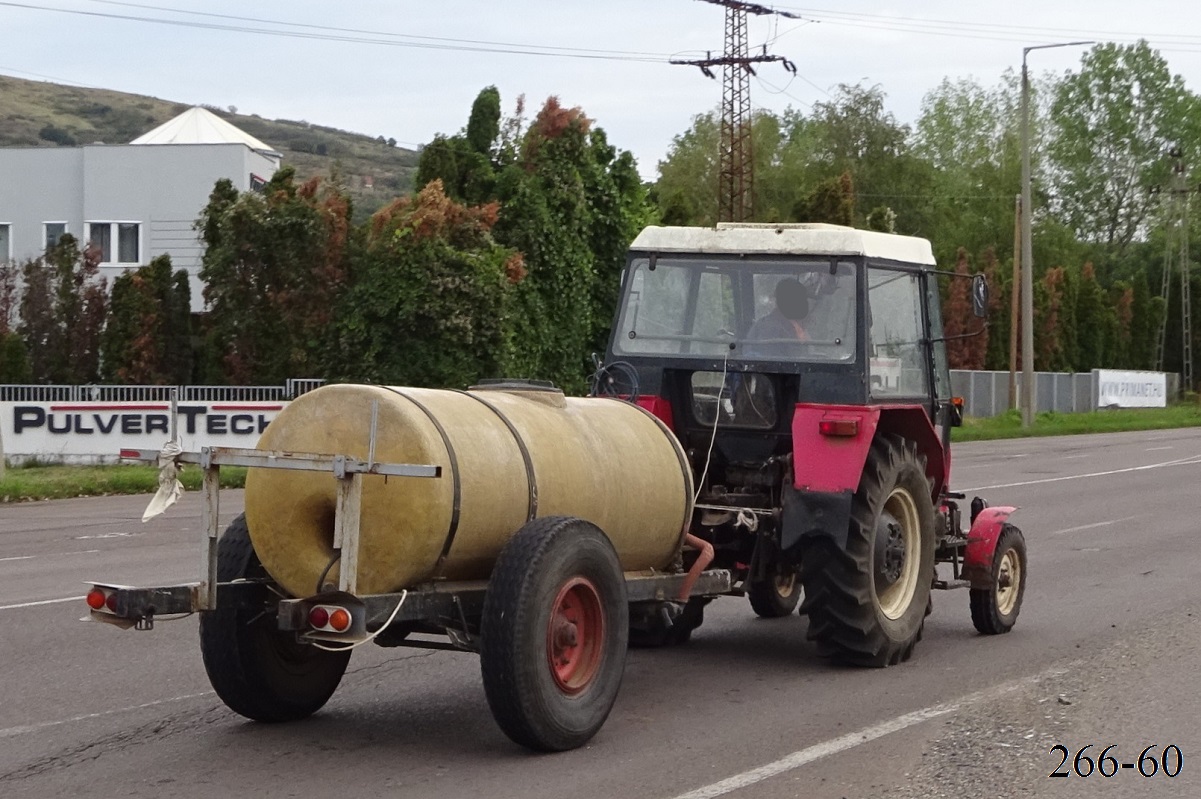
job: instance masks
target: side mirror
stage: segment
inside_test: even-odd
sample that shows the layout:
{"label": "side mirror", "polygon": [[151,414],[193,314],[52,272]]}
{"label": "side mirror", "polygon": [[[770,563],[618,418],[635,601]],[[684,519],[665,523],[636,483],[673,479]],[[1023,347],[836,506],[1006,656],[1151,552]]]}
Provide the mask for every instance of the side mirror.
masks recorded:
{"label": "side mirror", "polygon": [[984,318],[988,315],[989,297],[989,289],[986,278],[983,274],[976,274],[972,280],[972,288],[973,314],[979,318]]}

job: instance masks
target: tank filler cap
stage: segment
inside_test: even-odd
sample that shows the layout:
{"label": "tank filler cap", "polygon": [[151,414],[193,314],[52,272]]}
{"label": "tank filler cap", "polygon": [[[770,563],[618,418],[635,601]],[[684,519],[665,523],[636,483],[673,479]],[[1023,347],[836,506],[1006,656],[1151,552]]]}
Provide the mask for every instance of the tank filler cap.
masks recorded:
{"label": "tank filler cap", "polygon": [[567,407],[564,393],[549,381],[541,380],[509,379],[484,379],[478,384],[470,387],[468,391],[498,391],[521,396],[557,408]]}
{"label": "tank filler cap", "polygon": [[538,391],[562,393],[551,381],[546,380],[503,378],[497,379],[491,378],[483,379],[477,384],[469,387],[470,391],[485,391],[489,390],[512,391]]}

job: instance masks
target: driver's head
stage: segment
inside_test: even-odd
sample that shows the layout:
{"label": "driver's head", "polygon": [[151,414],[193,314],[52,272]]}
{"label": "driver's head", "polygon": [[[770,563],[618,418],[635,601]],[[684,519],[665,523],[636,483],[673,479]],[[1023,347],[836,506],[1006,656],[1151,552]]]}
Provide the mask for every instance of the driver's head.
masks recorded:
{"label": "driver's head", "polygon": [[802,319],[807,315],[809,308],[808,292],[804,286],[797,280],[793,278],[785,278],[778,282],[775,289],[775,298],[777,307],[783,316],[789,319],[796,320]]}

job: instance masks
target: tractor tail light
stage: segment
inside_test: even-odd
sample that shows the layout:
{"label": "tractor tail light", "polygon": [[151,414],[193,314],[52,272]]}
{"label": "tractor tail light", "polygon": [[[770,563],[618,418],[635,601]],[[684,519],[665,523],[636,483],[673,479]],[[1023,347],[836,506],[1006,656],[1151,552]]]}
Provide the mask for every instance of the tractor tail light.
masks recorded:
{"label": "tractor tail light", "polygon": [[93,588],[86,596],[86,600],[89,607],[93,610],[98,611],[106,607],[107,597],[104,591],[98,588]]}
{"label": "tractor tail light", "polygon": [[824,436],[843,437],[854,437],[858,435],[858,419],[823,419],[819,421],[819,433]]}

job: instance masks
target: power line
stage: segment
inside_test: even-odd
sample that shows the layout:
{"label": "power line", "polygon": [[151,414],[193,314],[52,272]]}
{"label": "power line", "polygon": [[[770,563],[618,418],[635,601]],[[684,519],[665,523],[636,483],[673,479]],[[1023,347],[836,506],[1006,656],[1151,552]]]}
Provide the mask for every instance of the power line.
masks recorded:
{"label": "power line", "polygon": [[668,58],[666,54],[652,52],[536,45],[537,44],[503,42],[401,33],[313,24],[190,10],[113,0],[88,0],[98,4],[125,7],[238,21],[343,33],[365,34],[394,38],[462,44],[525,48],[569,52],[651,57],[657,59]]}
{"label": "power line", "polygon": [[[592,51],[551,46],[498,43],[487,45],[475,45],[464,39],[461,43],[398,40],[394,38],[377,38],[295,30],[279,30],[227,24],[141,16],[43,6],[25,3],[10,2],[0,0],[0,6],[29,10],[172,26],[176,27],[233,32],[289,38],[420,49],[524,55],[595,60],[624,61],[651,63],[669,63],[668,55],[656,56],[627,55],[617,51]],[[398,36],[402,34],[379,34],[371,31],[377,36]]]}
{"label": "power line", "polygon": [[825,10],[805,7],[788,7],[795,12],[806,14],[818,22],[876,29],[896,30],[906,32],[998,41],[1029,42],[1032,38],[1057,40],[1067,36],[1086,35],[1116,41],[1135,41],[1139,39],[1166,41],[1170,44],[1183,46],[1190,53],[1201,47],[1201,37],[1191,35],[1163,33],[1134,33],[1127,31],[1111,31],[1092,29],[1064,28],[914,17]]}

